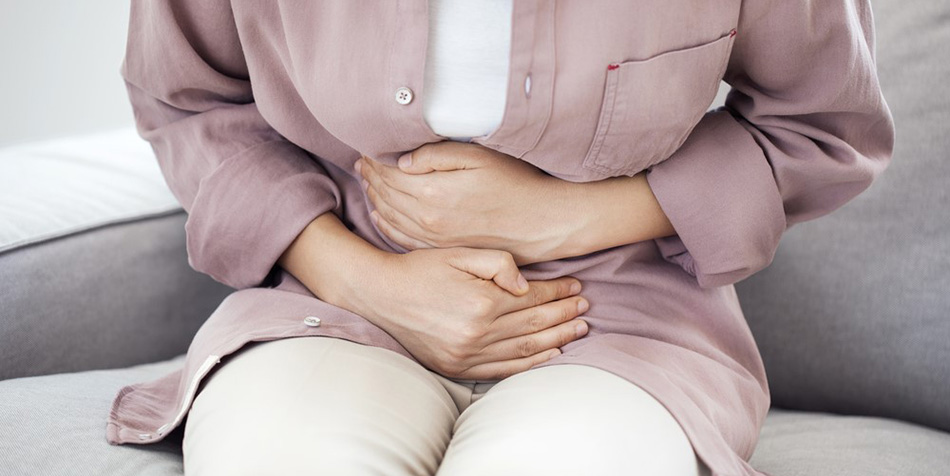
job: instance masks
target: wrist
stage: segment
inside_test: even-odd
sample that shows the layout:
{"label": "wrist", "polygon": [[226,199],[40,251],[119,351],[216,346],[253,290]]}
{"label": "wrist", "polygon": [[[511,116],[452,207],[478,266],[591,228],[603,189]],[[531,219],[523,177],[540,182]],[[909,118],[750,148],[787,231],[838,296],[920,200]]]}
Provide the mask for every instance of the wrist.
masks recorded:
{"label": "wrist", "polygon": [[296,278],[321,300],[359,314],[363,313],[361,293],[365,293],[368,279],[376,271],[387,255],[391,254],[378,249],[346,228],[334,213],[324,213],[307,225],[283,254],[278,263]]}
{"label": "wrist", "polygon": [[547,176],[546,180],[533,196],[536,200],[524,204],[519,213],[533,215],[532,220],[524,220],[523,227],[506,240],[509,246],[500,245],[493,248],[509,251],[513,256],[518,266],[553,260],[573,255],[576,248],[573,242],[583,224],[580,218],[582,214],[578,210],[580,205],[579,201],[584,194],[581,184],[568,181],[551,176]]}
{"label": "wrist", "polygon": [[553,259],[578,256],[614,247],[670,235],[676,233],[652,192],[644,172],[631,176],[613,177],[594,182],[564,182],[560,187],[559,199],[555,206],[564,213],[555,219],[563,226],[563,233],[556,240],[552,240],[547,259]]}

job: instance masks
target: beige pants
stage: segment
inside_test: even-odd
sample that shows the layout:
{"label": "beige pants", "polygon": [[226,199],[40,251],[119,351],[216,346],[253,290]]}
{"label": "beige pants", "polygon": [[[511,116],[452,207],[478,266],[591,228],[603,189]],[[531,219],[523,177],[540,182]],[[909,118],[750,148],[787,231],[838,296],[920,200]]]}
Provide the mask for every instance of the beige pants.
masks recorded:
{"label": "beige pants", "polygon": [[304,337],[252,343],[230,357],[203,382],[186,420],[183,445],[185,474],[189,476],[239,475],[435,475],[444,476],[485,475],[659,475],[668,476],[708,474],[678,424],[662,405],[638,387],[606,371],[582,365],[558,365],[523,372],[495,384],[449,380],[394,352],[330,337]]}

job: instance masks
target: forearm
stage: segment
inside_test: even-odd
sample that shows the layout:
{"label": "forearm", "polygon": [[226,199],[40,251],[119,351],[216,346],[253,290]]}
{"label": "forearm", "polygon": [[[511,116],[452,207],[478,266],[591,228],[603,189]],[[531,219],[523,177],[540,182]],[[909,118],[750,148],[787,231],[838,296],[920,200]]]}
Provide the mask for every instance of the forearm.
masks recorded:
{"label": "forearm", "polygon": [[314,219],[297,237],[278,260],[278,264],[296,278],[320,299],[358,314],[365,315],[359,293],[371,288],[367,286],[368,272],[375,272],[385,265],[385,259],[391,254],[377,248],[347,229],[335,214],[327,212]]}
{"label": "forearm", "polygon": [[561,200],[555,205],[564,209],[563,218],[567,223],[565,236],[553,243],[544,256],[539,256],[531,261],[541,261],[582,255],[609,248],[672,235],[676,232],[654,195],[646,179],[645,171],[630,177],[626,176],[585,183],[562,182]]}

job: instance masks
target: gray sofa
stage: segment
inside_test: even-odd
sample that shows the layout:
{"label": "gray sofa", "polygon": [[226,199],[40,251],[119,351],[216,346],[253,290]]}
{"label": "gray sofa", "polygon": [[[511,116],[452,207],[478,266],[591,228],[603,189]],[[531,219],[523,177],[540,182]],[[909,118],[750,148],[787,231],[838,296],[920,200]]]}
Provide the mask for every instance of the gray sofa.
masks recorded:
{"label": "gray sofa", "polygon": [[[771,266],[737,285],[745,312],[765,360],[774,402],[752,462],[770,475],[950,475],[950,115],[950,1],[908,4],[894,0],[875,0],[880,78],[897,123],[899,143],[891,166],[867,192],[833,214],[789,229]],[[160,376],[178,367],[196,329],[230,290],[188,268],[184,244],[184,215],[165,188],[147,145],[129,130],[0,149],[0,475],[181,475],[181,426],[155,446],[109,446],[105,439],[105,420],[113,395],[124,385]]]}

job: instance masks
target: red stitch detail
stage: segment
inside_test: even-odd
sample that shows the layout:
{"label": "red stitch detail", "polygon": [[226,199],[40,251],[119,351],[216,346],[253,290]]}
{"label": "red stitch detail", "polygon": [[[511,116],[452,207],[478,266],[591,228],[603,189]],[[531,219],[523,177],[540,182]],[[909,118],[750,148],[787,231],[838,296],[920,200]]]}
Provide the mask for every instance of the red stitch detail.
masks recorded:
{"label": "red stitch detail", "polygon": [[607,69],[609,70],[613,70],[619,68],[619,64],[609,64]]}
{"label": "red stitch detail", "polygon": [[736,29],[732,29],[730,33],[730,38],[731,38],[737,35],[737,31]]}

